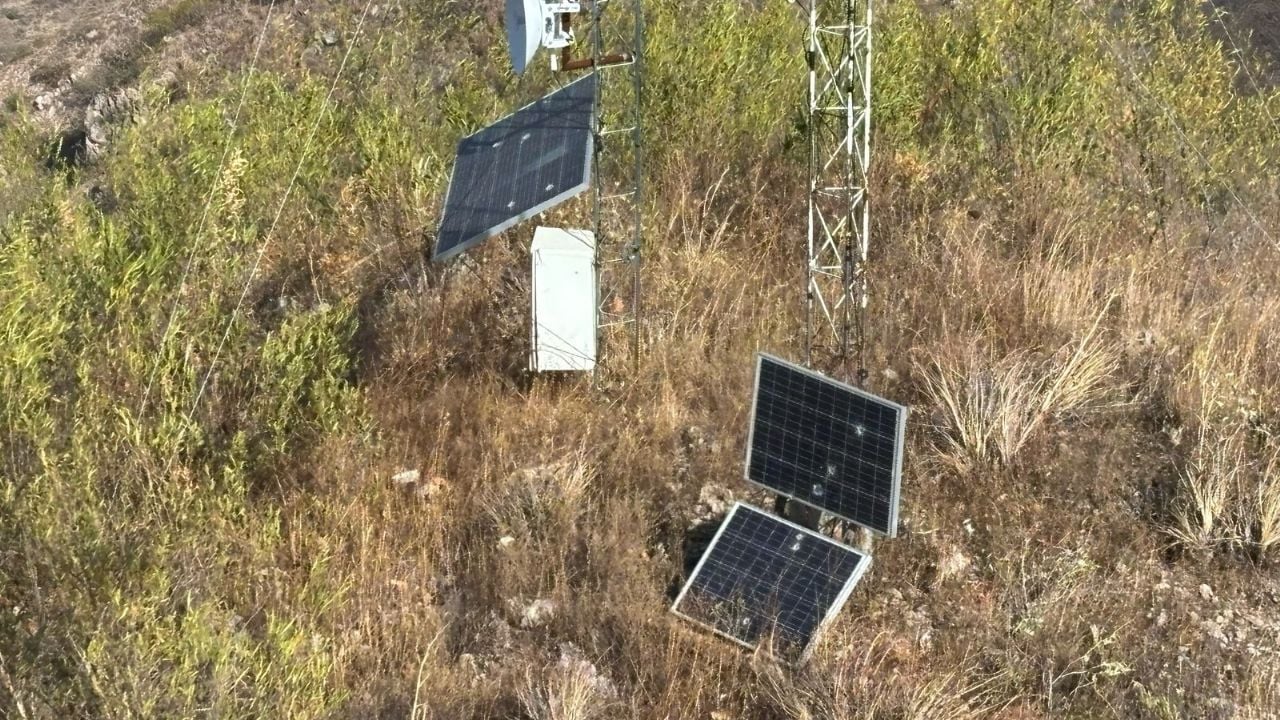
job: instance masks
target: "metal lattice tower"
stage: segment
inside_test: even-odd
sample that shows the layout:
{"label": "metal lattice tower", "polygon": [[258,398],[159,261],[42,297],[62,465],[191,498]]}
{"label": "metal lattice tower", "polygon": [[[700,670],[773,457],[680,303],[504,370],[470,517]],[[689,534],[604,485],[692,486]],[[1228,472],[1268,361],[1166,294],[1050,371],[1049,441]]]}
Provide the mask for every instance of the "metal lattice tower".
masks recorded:
{"label": "metal lattice tower", "polygon": [[[643,89],[644,17],[642,0],[631,0],[626,3],[597,0],[590,7],[590,42],[593,66],[599,74],[594,125],[597,140],[592,177],[592,222],[596,238],[597,276],[605,289],[598,312],[598,326],[602,331],[612,327],[629,325],[632,361],[637,364],[640,352],[643,183],[643,139],[642,116]],[[622,55],[606,55],[608,44],[617,42],[630,47]]]}
{"label": "metal lattice tower", "polygon": [[870,148],[872,0],[811,0],[808,8],[809,22],[806,53],[808,69],[808,132],[810,148],[806,288],[806,362],[812,362],[816,353],[837,357],[848,363],[856,358],[860,384],[864,378],[865,312],[868,300],[867,273],[869,222],[867,190]]}

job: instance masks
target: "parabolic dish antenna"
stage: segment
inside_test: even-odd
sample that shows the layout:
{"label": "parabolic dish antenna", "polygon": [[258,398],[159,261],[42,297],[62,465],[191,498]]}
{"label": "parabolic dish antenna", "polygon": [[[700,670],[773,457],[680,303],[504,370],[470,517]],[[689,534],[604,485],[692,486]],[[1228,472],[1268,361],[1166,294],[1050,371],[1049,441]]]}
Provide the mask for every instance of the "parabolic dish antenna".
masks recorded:
{"label": "parabolic dish antenna", "polygon": [[544,28],[544,8],[542,0],[507,0],[505,15],[509,52],[514,72],[518,75],[522,74],[541,46]]}

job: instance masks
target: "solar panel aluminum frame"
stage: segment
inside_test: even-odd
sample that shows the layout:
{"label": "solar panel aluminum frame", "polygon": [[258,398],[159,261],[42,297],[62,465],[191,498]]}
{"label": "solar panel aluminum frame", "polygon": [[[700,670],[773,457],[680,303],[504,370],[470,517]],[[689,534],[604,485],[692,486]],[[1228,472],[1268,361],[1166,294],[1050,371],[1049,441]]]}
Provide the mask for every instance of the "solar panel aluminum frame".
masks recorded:
{"label": "solar panel aluminum frame", "polygon": [[[433,249],[432,262],[444,261],[506,231],[514,226],[561,204],[583,192],[591,186],[597,128],[591,127],[588,132],[582,182],[563,191],[541,203],[451,247],[443,252],[438,252],[439,240],[437,236]],[[510,113],[464,137],[458,142],[459,146],[463,143],[544,100],[548,96],[543,96]],[[448,207],[453,192],[459,163],[455,159],[450,174],[450,179],[442,206],[441,219],[443,219],[443,209]],[[590,73],[550,93],[561,91],[577,82],[583,82],[594,75]]]}
{"label": "solar panel aluminum frame", "polygon": [[856,553],[861,559],[813,632],[808,642],[794,661],[784,663],[798,668],[807,662],[821,636],[846,603],[855,588],[871,565],[872,557],[869,553],[849,546],[788,520],[738,500],[726,516],[675,600],[670,607],[670,613],[748,650],[755,651],[762,643],[753,644],[736,637],[679,610],[681,603],[735,515],[743,507],[774,519],[797,531]]}
{"label": "solar panel aluminum frame", "polygon": [[[758,352],[756,370],[753,388],[752,405],[749,421],[744,479],[747,483],[826,513],[832,514],[878,535],[892,539],[897,535],[906,422],[909,408],[834,379],[812,370],[767,353]],[[898,418],[895,436],[894,466],[892,471],[888,532],[882,530],[810,502],[794,494],[783,492],[777,488],[753,480],[750,475],[762,366],[766,360],[782,365],[867,399],[887,405],[898,411]]]}

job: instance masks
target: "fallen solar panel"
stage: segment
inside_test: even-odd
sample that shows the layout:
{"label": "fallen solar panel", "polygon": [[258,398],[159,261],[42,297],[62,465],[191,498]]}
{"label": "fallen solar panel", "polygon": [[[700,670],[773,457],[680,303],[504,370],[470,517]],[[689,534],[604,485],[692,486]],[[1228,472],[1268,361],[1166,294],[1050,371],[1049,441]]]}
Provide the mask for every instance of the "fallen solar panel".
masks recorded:
{"label": "fallen solar panel", "polygon": [[596,76],[592,72],[462,140],[458,147],[432,259],[443,260],[463,251],[573,197],[589,187],[594,141],[592,123],[596,93]]}
{"label": "fallen solar panel", "polygon": [[832,514],[889,537],[896,535],[907,408],[791,363],[763,354],[759,354],[746,464],[747,481]]}
{"label": "fallen solar panel", "polygon": [[789,663],[804,662],[824,626],[837,614],[871,562],[870,556],[795,524],[739,502],[731,510],[671,608],[672,612],[750,649],[762,646]]}

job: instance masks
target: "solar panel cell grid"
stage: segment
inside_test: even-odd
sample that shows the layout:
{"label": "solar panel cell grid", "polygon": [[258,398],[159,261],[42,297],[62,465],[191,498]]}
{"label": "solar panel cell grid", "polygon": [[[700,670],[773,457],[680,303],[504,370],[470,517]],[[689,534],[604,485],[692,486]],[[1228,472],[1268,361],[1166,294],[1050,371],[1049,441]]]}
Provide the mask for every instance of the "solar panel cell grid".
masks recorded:
{"label": "solar panel cell grid", "polygon": [[764,355],[760,356],[747,463],[747,480],[891,536],[896,533],[897,505],[906,408],[823,377],[794,365]]}
{"label": "solar panel cell grid", "polygon": [[732,510],[672,610],[752,648],[771,637],[775,652],[795,660],[809,647],[827,617],[837,611],[869,562],[869,556],[788,522],[740,503]]}
{"label": "solar panel cell grid", "polygon": [[462,140],[458,146],[452,175],[443,210],[434,255],[435,260],[447,258],[565,201],[585,190],[589,185],[593,144],[592,120],[595,97],[596,78],[593,72],[575,81]]}

